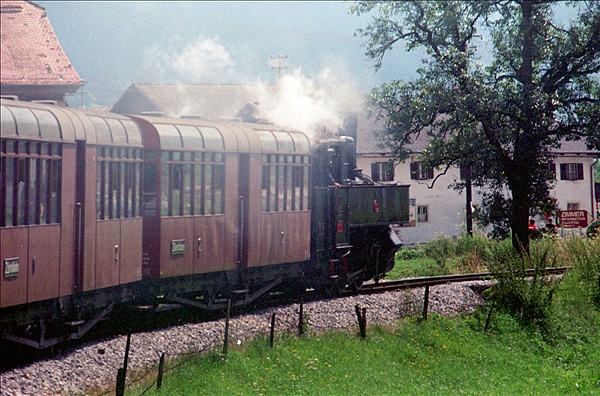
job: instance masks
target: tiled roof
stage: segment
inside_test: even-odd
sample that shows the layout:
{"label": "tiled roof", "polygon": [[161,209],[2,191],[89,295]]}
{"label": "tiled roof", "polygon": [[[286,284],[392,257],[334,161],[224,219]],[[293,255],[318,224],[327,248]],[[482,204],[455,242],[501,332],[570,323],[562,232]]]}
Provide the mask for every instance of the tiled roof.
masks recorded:
{"label": "tiled roof", "polygon": [[1,74],[0,81],[2,85],[73,85],[80,86],[84,83],[75,70],[62,48],[49,21],[44,8],[28,1],[8,1],[2,0],[0,9],[1,19]]}
{"label": "tiled roof", "polygon": [[235,116],[246,104],[258,101],[261,91],[271,96],[276,94],[278,86],[273,84],[261,85],[219,84],[171,84],[133,83],[110,110],[117,113],[136,114],[132,109],[136,106],[136,102],[142,98],[151,103],[154,108],[137,109],[137,110],[152,111],[163,113],[166,117],[177,118],[184,116],[199,116],[212,120],[237,117]]}
{"label": "tiled roof", "polygon": [[[385,127],[381,122],[376,122],[372,119],[368,119],[365,113],[359,113],[358,120],[358,124],[357,153],[360,155],[370,155],[374,154],[387,155],[391,154],[391,148],[381,147],[375,135],[375,131],[383,131]],[[552,149],[552,152],[562,155],[580,155],[599,156],[600,152],[596,150],[589,150],[586,145],[585,140],[571,141],[562,140],[560,147]],[[415,153],[420,153],[429,145],[426,134],[422,134],[416,141],[406,147]]]}

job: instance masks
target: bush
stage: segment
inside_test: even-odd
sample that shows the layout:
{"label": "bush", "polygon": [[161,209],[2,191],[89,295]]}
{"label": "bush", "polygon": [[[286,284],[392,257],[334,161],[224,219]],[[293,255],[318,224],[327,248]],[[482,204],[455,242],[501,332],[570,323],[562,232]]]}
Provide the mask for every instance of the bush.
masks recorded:
{"label": "bush", "polygon": [[422,249],[418,248],[418,247],[413,249],[404,247],[397,252],[397,258],[400,260],[412,260],[417,259],[424,258],[426,257]]}
{"label": "bush", "polygon": [[490,239],[477,235],[470,236],[466,235],[463,235],[457,239],[455,250],[458,260],[459,269],[464,269],[470,272],[478,272],[483,270],[486,266],[485,264],[489,258]]}
{"label": "bush", "polygon": [[[490,290],[489,295],[491,303],[501,311],[509,314],[517,319],[522,325],[547,330],[551,313],[553,296],[560,281],[545,277],[541,270],[547,267],[553,267],[557,265],[557,252],[556,245],[550,240],[542,240],[531,244],[529,254],[517,252],[512,246],[511,241],[504,241],[493,246],[488,268],[493,272],[497,282]],[[526,269],[534,269],[533,273],[527,274]]]}
{"label": "bush", "polygon": [[425,247],[424,251],[427,257],[434,259],[442,274],[447,274],[448,270],[447,265],[450,259],[456,255],[455,243],[448,236],[443,236],[429,242]]}
{"label": "bush", "polygon": [[586,233],[588,238],[592,239],[596,238],[600,236],[600,221],[593,221],[587,228]]}

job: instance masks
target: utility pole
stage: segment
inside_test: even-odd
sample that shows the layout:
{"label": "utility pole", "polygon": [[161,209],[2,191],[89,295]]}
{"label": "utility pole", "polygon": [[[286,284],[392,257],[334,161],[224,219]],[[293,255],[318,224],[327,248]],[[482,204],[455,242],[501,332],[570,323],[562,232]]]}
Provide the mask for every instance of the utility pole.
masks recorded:
{"label": "utility pole", "polygon": [[287,55],[283,55],[279,54],[275,57],[271,57],[271,59],[277,59],[278,63],[279,64],[275,67],[276,66],[271,66],[271,69],[278,69],[278,78],[280,81],[281,77],[281,70],[284,69],[288,69],[288,66],[286,65],[282,65],[282,59],[287,59]]}

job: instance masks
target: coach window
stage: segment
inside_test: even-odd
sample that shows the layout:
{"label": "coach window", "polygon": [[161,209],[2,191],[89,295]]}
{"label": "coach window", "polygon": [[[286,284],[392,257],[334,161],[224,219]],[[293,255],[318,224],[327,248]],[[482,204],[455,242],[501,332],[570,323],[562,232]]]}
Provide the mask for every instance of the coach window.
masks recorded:
{"label": "coach window", "polygon": [[307,210],[308,206],[309,166],[308,156],[263,154],[262,179],[262,190],[261,211],[266,212]]}
{"label": "coach window", "polygon": [[0,226],[4,227],[11,226],[59,223],[60,219],[60,210],[59,206],[61,183],[61,146],[57,144],[41,143],[30,141],[20,141],[9,139],[2,140],[0,164]]}
{"label": "coach window", "polygon": [[[199,215],[203,214],[204,202],[204,192],[203,188],[204,184],[204,165],[200,163],[196,163],[193,170],[194,178],[193,194],[194,196],[193,203],[194,201],[194,214]],[[199,162],[203,161],[203,153],[195,153],[196,157]]]}
{"label": "coach window", "polygon": [[101,145],[98,149],[96,193],[97,219],[102,220],[135,217],[141,216],[141,173],[142,165],[141,150],[136,148],[106,147]]}

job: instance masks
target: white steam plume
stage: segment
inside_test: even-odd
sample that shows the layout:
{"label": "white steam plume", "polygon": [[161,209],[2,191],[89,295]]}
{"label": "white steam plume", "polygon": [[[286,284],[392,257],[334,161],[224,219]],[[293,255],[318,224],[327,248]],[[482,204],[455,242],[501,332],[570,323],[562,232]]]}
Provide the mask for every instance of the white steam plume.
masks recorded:
{"label": "white steam plume", "polygon": [[[218,38],[198,37],[195,42],[186,44],[182,49],[178,50],[165,49],[164,46],[154,46],[146,49],[145,54],[145,63],[144,67],[146,74],[155,75],[154,79],[165,80],[172,80],[175,74],[181,82],[189,81],[194,82],[201,80],[209,80],[222,78],[225,72],[231,71],[235,64],[230,54],[220,42]],[[169,47],[176,47],[181,43],[176,43],[177,39],[175,37]]]}
{"label": "white steam plume", "polygon": [[279,89],[275,95],[270,94],[264,87],[258,84],[258,105],[270,122],[294,128],[313,136],[324,133],[336,133],[342,125],[345,113],[351,111],[357,111],[362,104],[364,99],[357,90],[347,85],[343,85],[336,82],[330,69],[326,68],[313,80],[303,75],[300,69],[293,70],[291,74],[283,76],[279,82]]}

